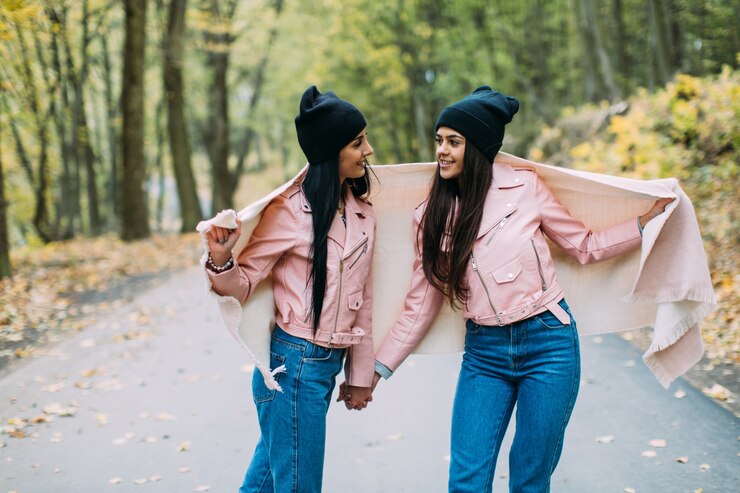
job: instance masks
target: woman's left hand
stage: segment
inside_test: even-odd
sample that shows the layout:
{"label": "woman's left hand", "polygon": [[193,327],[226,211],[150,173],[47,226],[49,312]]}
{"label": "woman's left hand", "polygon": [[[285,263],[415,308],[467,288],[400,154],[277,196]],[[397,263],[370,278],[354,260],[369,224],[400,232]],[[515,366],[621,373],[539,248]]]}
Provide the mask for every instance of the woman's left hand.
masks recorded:
{"label": "woman's left hand", "polygon": [[359,410],[365,409],[370,401],[372,401],[372,388],[368,387],[361,387],[348,385],[344,381],[340,386],[339,395],[336,401],[344,401],[348,410],[354,409]]}
{"label": "woman's left hand", "polygon": [[666,206],[674,200],[674,198],[662,198],[657,200],[650,210],[645,214],[639,217],[640,224],[643,229],[646,226],[648,222],[656,217],[665,211]]}

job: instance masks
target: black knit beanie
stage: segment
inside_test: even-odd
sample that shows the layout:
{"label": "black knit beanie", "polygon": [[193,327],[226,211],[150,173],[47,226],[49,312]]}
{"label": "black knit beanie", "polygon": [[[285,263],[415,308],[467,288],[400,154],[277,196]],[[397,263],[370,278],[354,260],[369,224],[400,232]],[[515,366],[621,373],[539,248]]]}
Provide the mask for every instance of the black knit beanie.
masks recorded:
{"label": "black knit beanie", "polygon": [[510,122],[519,109],[519,102],[516,98],[508,96],[493,90],[488,86],[479,86],[473,93],[459,101],[445,108],[441,113],[435,125],[435,131],[442,126],[449,127],[459,132],[474,145],[492,162],[503,143],[505,125]]}
{"label": "black knit beanie", "polygon": [[295,124],[299,143],[309,163],[318,163],[338,155],[339,151],[356,137],[367,125],[362,113],[353,105],[339,98],[332,91],[321,94],[315,85],[310,87],[304,92],[301,100],[299,113],[295,119]]}

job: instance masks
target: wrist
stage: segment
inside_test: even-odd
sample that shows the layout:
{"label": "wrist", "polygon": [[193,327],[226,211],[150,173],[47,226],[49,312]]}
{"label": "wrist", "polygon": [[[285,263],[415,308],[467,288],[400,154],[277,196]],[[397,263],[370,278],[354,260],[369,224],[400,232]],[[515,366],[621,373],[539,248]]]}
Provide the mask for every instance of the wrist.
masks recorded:
{"label": "wrist", "polygon": [[234,264],[234,260],[232,254],[225,258],[225,255],[218,255],[218,254],[214,257],[210,252],[206,264],[210,271],[217,273],[223,272],[231,268]]}

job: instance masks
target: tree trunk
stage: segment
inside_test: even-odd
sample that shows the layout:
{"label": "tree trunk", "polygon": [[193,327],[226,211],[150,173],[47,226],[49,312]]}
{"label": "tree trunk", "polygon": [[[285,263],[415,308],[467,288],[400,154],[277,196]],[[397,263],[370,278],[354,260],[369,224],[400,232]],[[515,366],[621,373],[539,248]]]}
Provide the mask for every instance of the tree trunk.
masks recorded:
{"label": "tree trunk", "polygon": [[[277,37],[277,27],[273,26],[270,31],[264,54],[258,66],[253,85],[253,94],[249,106],[249,114],[253,115],[259,101],[265,79],[265,74],[270,55],[271,49]],[[238,187],[240,178],[244,169],[246,158],[248,157],[255,134],[251,128],[247,127],[239,149],[236,164],[231,182],[230,196],[233,197]],[[275,6],[276,18],[280,16],[284,4],[283,0],[275,0]]]}
{"label": "tree trunk", "polygon": [[662,85],[672,77],[673,67],[673,59],[671,34],[669,29],[663,2],[660,0],[648,0],[650,32],[651,43],[653,50],[655,64],[654,66],[656,81],[658,85]]}
{"label": "tree trunk", "polygon": [[597,88],[589,99],[595,101],[606,98],[612,101],[621,98],[621,93],[615,82],[614,74],[611,62],[604,48],[600,33],[592,0],[576,0],[576,7],[582,15],[576,14],[580,21],[579,25],[584,41],[584,47],[587,57],[587,63],[592,66],[593,73],[598,73],[600,77],[595,77]]}
{"label": "tree trunk", "polygon": [[52,86],[58,88],[60,101],[60,110],[56,110],[55,95],[52,99],[50,107],[56,130],[62,165],[59,196],[57,200],[57,215],[54,228],[57,232],[63,231],[62,236],[73,237],[75,228],[75,220],[73,204],[74,188],[72,177],[71,163],[74,150],[71,146],[67,131],[67,120],[66,115],[69,109],[69,99],[67,89],[68,83],[61,60],[61,52],[59,39],[66,28],[66,11],[64,6],[60,7],[62,11],[61,15],[55,8],[49,6],[46,10],[47,15],[53,27],[51,35],[52,65],[55,76]]}
{"label": "tree trunk", "polygon": [[185,16],[187,0],[171,0],[169,12],[168,29],[163,43],[164,59],[164,73],[165,95],[167,102],[169,139],[173,168],[177,185],[182,221],[181,232],[191,232],[203,217],[198,198],[196,181],[193,173],[191,161],[191,149],[186,125],[184,88],[182,71],[183,61],[183,42],[185,27]]}
{"label": "tree trunk", "polygon": [[614,48],[616,55],[616,65],[617,71],[621,76],[623,80],[629,80],[631,72],[626,50],[627,44],[624,21],[622,0],[612,0],[612,14],[614,25]]}
{"label": "tree trunk", "polygon": [[[35,207],[33,221],[34,226],[38,235],[46,244],[55,239],[49,227],[50,222],[49,218],[48,201],[49,170],[47,166],[48,160],[48,122],[49,118],[42,109],[35,80],[32,72],[30,59],[24,33],[18,24],[16,24],[16,31],[20,45],[22,61],[22,75],[25,88],[26,100],[35,119],[35,130],[39,145],[37,181],[31,185],[35,187]],[[16,134],[16,142],[18,150],[23,149],[20,137]],[[20,155],[27,155],[24,150]]]}
{"label": "tree trunk", "polygon": [[206,31],[206,43],[208,47],[208,64],[212,71],[212,78],[209,90],[210,97],[209,106],[209,127],[206,132],[205,139],[211,164],[211,176],[212,196],[211,215],[221,210],[232,208],[232,197],[230,192],[233,186],[231,182],[232,176],[229,171],[228,162],[230,151],[227,74],[229,66],[231,45],[233,41],[233,37],[230,31],[230,26],[236,6],[236,1],[225,2],[223,6],[219,0],[210,0],[210,8],[214,25],[218,28]]}
{"label": "tree trunk", "polygon": [[146,170],[144,150],[144,85],[146,26],[146,0],[125,0],[125,34],[122,99],[123,129],[122,135],[123,157],[123,168],[121,214],[121,236],[124,241],[128,241],[150,237],[147,202],[145,190]]}
{"label": "tree trunk", "polygon": [[89,64],[88,48],[91,40],[89,25],[90,20],[89,9],[89,0],[84,0],[83,5],[82,34],[82,40],[80,48],[80,54],[81,66],[79,75],[77,79],[80,113],[80,137],[81,147],[79,151],[85,167],[87,192],[89,229],[91,234],[95,236],[100,234],[102,227],[102,220],[100,216],[99,196],[97,186],[96,156],[92,146],[92,137],[90,128],[87,122],[87,113],[85,101],[85,86],[88,80]]}
{"label": "tree trunk", "polygon": [[7,205],[4,192],[4,173],[2,159],[2,153],[0,153],[0,279],[6,278],[12,276],[12,271],[9,252],[10,252],[10,248],[8,236],[7,217]]}
{"label": "tree trunk", "polygon": [[108,146],[107,149],[109,164],[109,174],[106,181],[106,188],[111,209],[111,217],[118,217],[120,211],[118,195],[119,188],[118,151],[117,145],[118,139],[118,134],[117,127],[115,123],[118,115],[118,105],[114,97],[113,82],[113,72],[110,57],[110,52],[106,35],[101,37],[101,52],[103,65],[105,85],[105,95],[107,119],[107,125],[106,129]]}

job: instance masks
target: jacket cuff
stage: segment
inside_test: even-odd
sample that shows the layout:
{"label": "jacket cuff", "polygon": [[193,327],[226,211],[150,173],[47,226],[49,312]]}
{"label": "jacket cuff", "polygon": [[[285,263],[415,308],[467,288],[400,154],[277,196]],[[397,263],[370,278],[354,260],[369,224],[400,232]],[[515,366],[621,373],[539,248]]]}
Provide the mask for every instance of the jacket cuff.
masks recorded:
{"label": "jacket cuff", "polygon": [[379,374],[382,378],[387,380],[388,379],[393,375],[393,371],[388,368],[388,367],[376,360],[375,363],[375,372]]}

